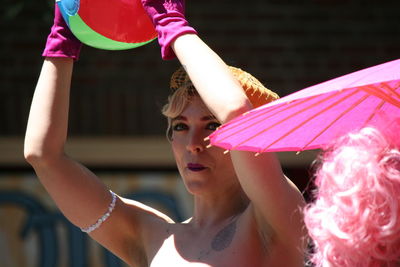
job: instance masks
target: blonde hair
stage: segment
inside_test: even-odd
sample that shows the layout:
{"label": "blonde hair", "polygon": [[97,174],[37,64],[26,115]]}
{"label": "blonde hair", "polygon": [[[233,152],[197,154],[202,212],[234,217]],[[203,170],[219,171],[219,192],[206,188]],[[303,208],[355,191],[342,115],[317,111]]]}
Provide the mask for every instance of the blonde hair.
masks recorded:
{"label": "blonde hair", "polygon": [[[162,113],[168,120],[168,126],[166,134],[169,141],[172,137],[172,124],[171,126],[172,119],[180,115],[194,96],[199,96],[189,77],[183,67],[181,67],[175,71],[171,77],[170,86],[172,92],[169,96],[167,102],[162,109]],[[268,89],[252,75],[236,67],[228,66],[233,75],[237,78],[242,87],[253,106],[253,107],[257,107],[273,101],[280,97],[274,92]]]}

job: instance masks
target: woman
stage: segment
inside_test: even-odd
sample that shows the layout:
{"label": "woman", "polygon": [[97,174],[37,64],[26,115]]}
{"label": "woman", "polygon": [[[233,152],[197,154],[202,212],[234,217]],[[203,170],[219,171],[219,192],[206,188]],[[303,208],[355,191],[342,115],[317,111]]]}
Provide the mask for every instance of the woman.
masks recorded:
{"label": "woman", "polygon": [[[183,15],[183,1],[143,1],[144,8],[152,19],[158,32],[163,58],[173,58],[175,54],[185,68],[196,90],[191,86],[183,86],[176,91],[175,98],[164,110],[171,123],[171,144],[180,173],[188,190],[194,197],[194,216],[183,223],[176,223],[160,212],[135,201],[122,198],[109,191],[93,173],[66,155],[64,151],[67,130],[69,90],[74,59],[79,57],[80,44],[71,34],[63,22],[57,8],[55,22],[44,52],[45,59],[32,102],[25,140],[25,157],[34,168],[40,180],[65,216],[76,225],[131,266],[303,266],[304,229],[300,212],[304,202],[302,196],[293,183],[285,177],[274,154],[265,154],[255,157],[253,153],[231,151],[230,155],[224,155],[221,149],[212,147],[207,150],[204,139],[219,125],[252,108],[243,90],[226,65],[211,49],[206,46],[187,23]],[[189,97],[183,100],[176,95],[184,91]],[[178,102],[184,103],[177,113],[174,104]]]}

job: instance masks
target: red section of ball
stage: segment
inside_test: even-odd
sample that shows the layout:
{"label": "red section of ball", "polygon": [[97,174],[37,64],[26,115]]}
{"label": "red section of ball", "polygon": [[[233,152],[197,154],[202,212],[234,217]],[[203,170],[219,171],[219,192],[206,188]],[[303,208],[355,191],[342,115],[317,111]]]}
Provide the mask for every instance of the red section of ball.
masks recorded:
{"label": "red section of ball", "polygon": [[78,13],[84,22],[91,28],[98,33],[106,37],[116,41],[128,43],[137,43],[149,41],[157,36],[157,35],[150,19],[145,12],[141,4],[140,0],[80,0],[80,7]]}

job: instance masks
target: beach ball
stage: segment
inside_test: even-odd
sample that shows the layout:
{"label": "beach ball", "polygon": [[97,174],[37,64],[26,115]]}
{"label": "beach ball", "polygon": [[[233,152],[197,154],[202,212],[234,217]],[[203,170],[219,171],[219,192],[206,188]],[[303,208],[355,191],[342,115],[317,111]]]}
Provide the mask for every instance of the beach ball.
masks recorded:
{"label": "beach ball", "polygon": [[83,43],[96,48],[110,50],[121,50],[135,48],[147,44],[156,38],[157,34],[150,19],[143,9],[140,0],[57,0],[56,2],[66,22],[74,35]]}

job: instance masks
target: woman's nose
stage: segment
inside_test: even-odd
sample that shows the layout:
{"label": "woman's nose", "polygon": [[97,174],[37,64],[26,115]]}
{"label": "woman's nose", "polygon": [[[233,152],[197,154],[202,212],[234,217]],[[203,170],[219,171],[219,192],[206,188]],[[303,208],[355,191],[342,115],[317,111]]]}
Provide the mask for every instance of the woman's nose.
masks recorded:
{"label": "woman's nose", "polygon": [[193,135],[189,137],[187,145],[187,150],[192,153],[199,153],[203,151],[205,147],[205,142],[201,136],[197,135]]}

